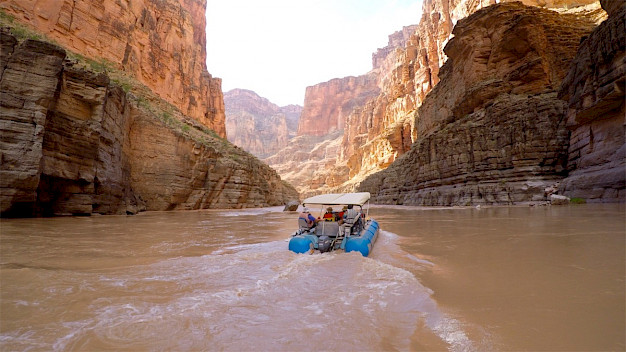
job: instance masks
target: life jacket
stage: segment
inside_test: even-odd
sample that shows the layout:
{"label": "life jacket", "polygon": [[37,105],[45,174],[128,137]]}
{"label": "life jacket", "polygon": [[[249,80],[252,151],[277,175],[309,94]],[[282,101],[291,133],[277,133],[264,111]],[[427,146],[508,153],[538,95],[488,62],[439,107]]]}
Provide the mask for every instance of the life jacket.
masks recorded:
{"label": "life jacket", "polygon": [[326,213],[323,215],[323,219],[326,221],[336,221],[335,214],[331,213]]}

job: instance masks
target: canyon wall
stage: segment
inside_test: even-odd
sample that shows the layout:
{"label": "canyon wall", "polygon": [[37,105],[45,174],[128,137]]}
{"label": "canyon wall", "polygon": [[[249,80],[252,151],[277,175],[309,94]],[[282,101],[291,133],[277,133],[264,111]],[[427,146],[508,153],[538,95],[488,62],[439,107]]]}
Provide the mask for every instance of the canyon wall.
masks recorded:
{"label": "canyon wall", "polygon": [[371,192],[375,202],[389,204],[434,205],[504,204],[543,201],[558,188],[560,182],[567,173],[569,136],[565,117],[566,103],[556,96],[580,42],[595,26],[599,15],[597,11],[580,11],[575,14],[563,14],[515,3],[506,3],[483,8],[454,26],[453,37],[444,48],[447,60],[438,72],[439,82],[427,96],[415,114],[412,134],[416,140],[410,150],[386,169],[366,178],[357,189]]}
{"label": "canyon wall", "polygon": [[288,141],[296,136],[299,119],[303,108],[297,105],[291,105],[280,107],[266,99],[249,90],[234,89],[224,94],[224,101],[226,112],[226,130],[229,141],[260,158],[266,157],[279,151],[286,146]]}
{"label": "canyon wall", "polygon": [[141,0],[123,1],[103,0],[85,0],[81,1],[67,0],[7,0],[0,2],[0,9],[68,49],[98,62],[102,65],[126,72],[145,85],[163,99],[171,103],[184,113],[223,137],[226,137],[224,108],[220,79],[214,78],[206,71],[206,21],[205,16],[206,0],[161,0],[157,1]]}
{"label": "canyon wall", "polygon": [[306,88],[304,104],[303,110],[299,121],[298,132],[299,136],[305,135],[322,136],[338,130],[343,130],[345,125],[345,121],[348,115],[354,108],[363,104],[370,98],[377,95],[379,91],[376,80],[376,75],[372,73],[355,77],[351,76],[342,78],[338,78]]}
{"label": "canyon wall", "polygon": [[[483,8],[495,4],[496,0],[425,0],[423,4],[422,18],[404,46],[395,50],[386,60],[386,69],[380,72],[381,94],[350,115],[341,148],[342,158],[348,167],[351,182],[343,188],[350,188],[371,173],[384,169],[397,158],[409,150],[418,137],[414,117],[416,110],[420,107],[426,96],[439,82],[440,69],[447,59],[444,49],[450,38],[453,29],[458,21]],[[524,0],[525,5],[551,8],[562,12],[575,7],[593,12],[597,16],[601,16],[593,0],[573,1],[558,1]],[[590,5],[587,10],[583,5]]]}
{"label": "canyon wall", "polygon": [[61,215],[74,214],[131,214],[145,209],[154,210],[257,207],[283,204],[299,197],[294,189],[280,179],[274,170],[175,109],[163,110],[158,105],[158,99],[148,99],[129,93],[110,81],[108,75],[94,73],[73,61],[66,59],[66,51],[56,45],[36,40],[18,41],[5,27],[0,32],[0,125],[3,133],[0,142],[0,211],[3,216]]}
{"label": "canyon wall", "polygon": [[625,53],[626,37],[626,2],[605,0],[602,5],[610,17],[591,33],[582,43],[568,73],[561,86],[560,97],[567,101],[566,118],[566,125],[571,134],[569,145],[568,176],[561,184],[561,192],[567,196],[602,201],[625,201],[626,155],[625,131],[626,123],[625,101],[626,59]]}

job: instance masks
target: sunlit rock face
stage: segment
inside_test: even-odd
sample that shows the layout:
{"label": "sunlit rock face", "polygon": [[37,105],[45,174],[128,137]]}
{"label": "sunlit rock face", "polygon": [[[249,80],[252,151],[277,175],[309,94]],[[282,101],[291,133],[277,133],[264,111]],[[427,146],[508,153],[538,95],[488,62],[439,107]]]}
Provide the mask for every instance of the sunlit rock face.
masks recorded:
{"label": "sunlit rock face", "polygon": [[[337,158],[342,137],[342,131],[336,131],[336,132],[321,136],[304,135],[293,138],[283,150],[265,159],[268,164],[280,174],[282,178],[294,186],[303,197],[309,196],[315,193],[313,190],[323,187],[327,181],[328,170],[332,170],[337,163]],[[348,180],[346,178],[335,180],[336,186]]]}
{"label": "sunlit rock face", "polygon": [[305,135],[322,136],[338,130],[343,130],[345,126],[347,116],[354,108],[360,106],[372,97],[378,94],[379,90],[376,84],[376,76],[370,73],[365,75],[354,77],[353,76],[335,79],[306,88],[304,105],[298,128],[298,135],[301,136]]}
{"label": "sunlit rock face", "polygon": [[277,173],[251,155],[216,137],[201,125],[190,120],[185,124],[183,115],[176,111],[165,119],[156,117],[155,108],[147,108],[145,104],[156,104],[160,102],[141,100],[112,83],[107,75],[94,73],[66,60],[66,51],[53,44],[32,40],[20,42],[3,28],[0,32],[0,119],[2,126],[0,185],[0,211],[3,216],[71,215],[82,214],[124,214],[147,210],[259,207],[282,204],[299,197],[294,189],[282,181]]}
{"label": "sunlit rock face", "polygon": [[558,182],[566,175],[568,134],[564,121],[565,103],[557,97],[557,92],[580,42],[595,26],[598,15],[597,11],[564,14],[516,3],[507,3],[483,8],[454,26],[453,37],[445,46],[446,62],[439,71],[439,82],[426,97],[414,116],[413,129],[414,144],[410,150],[385,170],[369,177],[359,185],[359,190],[371,192],[377,202],[391,204],[444,205],[489,204],[512,204],[546,200],[546,188]]}
{"label": "sunlit rock face", "polygon": [[288,141],[296,135],[299,118],[303,107],[296,105],[291,105],[280,107],[266,99],[249,90],[235,89],[224,94],[224,100],[226,112],[226,128],[229,141],[260,158],[266,157],[277,152],[287,145]]}
{"label": "sunlit rock face", "polygon": [[626,68],[625,49],[626,40],[625,35],[626,2],[606,0],[602,2],[602,7],[609,13],[609,18],[591,33],[582,43],[561,88],[560,95],[567,103],[566,116],[566,124],[571,134],[569,144],[568,177],[561,183],[561,191],[568,196],[582,198],[588,201],[625,201],[626,171],[626,149],[625,138],[626,114],[624,106]]}
{"label": "sunlit rock face", "polygon": [[176,106],[180,111],[225,137],[225,118],[220,79],[214,78],[206,70],[206,21],[205,16],[206,0],[163,0],[159,1],[139,0],[126,1],[100,0],[9,0],[0,3],[0,7],[18,20],[29,25],[66,48],[97,61],[104,60],[118,69],[128,72],[162,98]]}

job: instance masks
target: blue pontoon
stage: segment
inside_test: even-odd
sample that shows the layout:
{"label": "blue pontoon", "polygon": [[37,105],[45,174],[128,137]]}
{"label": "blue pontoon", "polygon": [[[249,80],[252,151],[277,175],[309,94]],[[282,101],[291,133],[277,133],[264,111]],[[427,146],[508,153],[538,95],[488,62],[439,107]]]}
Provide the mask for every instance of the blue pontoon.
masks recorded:
{"label": "blue pontoon", "polygon": [[[289,242],[289,250],[298,253],[312,253],[317,250],[323,253],[334,250],[359,251],[363,256],[367,256],[371,253],[372,247],[378,235],[379,229],[379,223],[368,217],[370,193],[366,192],[358,193],[339,193],[319,195],[305,199],[302,204],[304,207],[311,206],[321,206],[320,214],[317,223],[314,227],[310,227],[304,219],[298,219],[299,228],[292,236]],[[322,215],[326,207],[344,207],[344,211],[339,211]],[[364,204],[369,204],[364,213]],[[351,210],[345,210],[349,205]]]}

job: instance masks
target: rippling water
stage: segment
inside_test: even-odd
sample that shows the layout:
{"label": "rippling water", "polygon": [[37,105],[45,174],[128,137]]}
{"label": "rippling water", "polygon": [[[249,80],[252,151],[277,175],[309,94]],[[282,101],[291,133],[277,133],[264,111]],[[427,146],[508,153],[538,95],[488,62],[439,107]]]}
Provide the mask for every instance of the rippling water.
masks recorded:
{"label": "rippling water", "polygon": [[370,214],[379,221],[383,229],[369,259],[357,253],[328,253],[321,255],[298,255],[287,251],[287,240],[297,223],[295,213],[283,213],[281,208],[223,211],[155,212],[137,215],[38,219],[2,219],[0,239],[0,350],[222,350],[226,351],[415,350],[483,351],[488,350],[625,350],[624,300],[625,226],[623,205],[589,205],[566,207],[462,209],[372,208]]}

